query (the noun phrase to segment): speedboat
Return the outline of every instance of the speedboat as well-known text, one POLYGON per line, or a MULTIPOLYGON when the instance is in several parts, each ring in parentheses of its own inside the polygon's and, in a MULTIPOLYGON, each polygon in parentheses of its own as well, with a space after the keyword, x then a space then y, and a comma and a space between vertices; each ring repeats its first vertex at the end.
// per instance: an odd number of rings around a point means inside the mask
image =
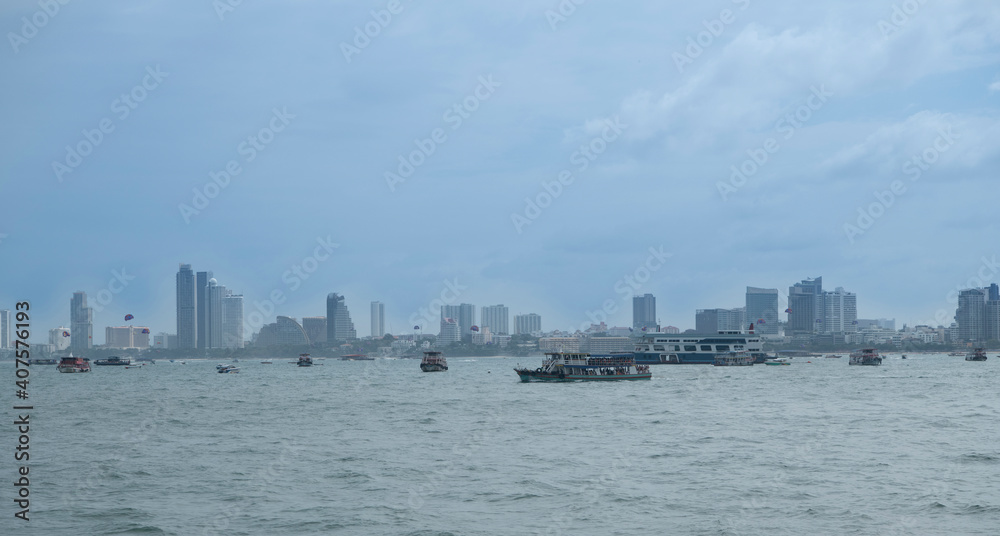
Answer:
POLYGON ((240 369, 237 367, 233 365, 226 365, 216 371, 219 373, 239 373, 240 369))
POLYGON ((764 364, 767 365, 777 366, 786 365, 790 365, 791 363, 789 359, 784 357, 777 357, 765 359, 764 364))

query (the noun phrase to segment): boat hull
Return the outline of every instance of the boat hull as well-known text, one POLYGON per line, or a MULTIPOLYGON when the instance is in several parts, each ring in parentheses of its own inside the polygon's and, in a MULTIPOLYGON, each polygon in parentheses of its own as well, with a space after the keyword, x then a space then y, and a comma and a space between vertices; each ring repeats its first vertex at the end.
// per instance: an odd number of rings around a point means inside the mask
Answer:
POLYGON ((57 370, 61 373, 78 373, 91 372, 90 368, 73 367, 67 366, 60 366, 57 370))
POLYGON ((436 364, 421 364, 420 367, 423 372, 432 372, 447 371, 448 367, 444 365, 436 364))
POLYGON ((607 381, 630 380, 647 380, 651 379, 651 373, 628 374, 614 375, 573 375, 575 374, 564 375, 541 372, 517 370, 515 369, 521 381, 525 383, 530 382, 562 382, 585 381, 607 381))

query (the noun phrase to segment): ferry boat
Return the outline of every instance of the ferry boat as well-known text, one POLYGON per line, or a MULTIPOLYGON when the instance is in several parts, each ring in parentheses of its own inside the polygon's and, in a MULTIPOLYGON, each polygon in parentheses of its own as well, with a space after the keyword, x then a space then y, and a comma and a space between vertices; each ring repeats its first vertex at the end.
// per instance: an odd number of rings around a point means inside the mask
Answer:
POLYGON ((425 372, 447 371, 448 367, 446 359, 443 357, 442 352, 436 351, 424 351, 424 356, 420 364, 421 370, 425 372))
POLYGON ((713 366, 752 366, 755 360, 753 356, 746 352, 737 352, 733 351, 725 354, 717 354, 713 366))
POLYGON ((300 355, 296 364, 301 367, 308 367, 313 365, 313 360, 309 354, 300 354, 300 355))
POLYGON ((94 361, 94 365, 101 366, 124 366, 131 365, 132 363, 130 358, 123 358, 116 356, 112 356, 102 360, 100 359, 94 361))
POLYGON ((637 364, 634 357, 627 355, 620 355, 611 357, 593 356, 587 353, 549 352, 541 367, 535 369, 519 368, 514 369, 522 382, 541 381, 557 382, 574 381, 647 380, 651 378, 650 366, 637 364))
POLYGON ((968 353, 965 357, 966 361, 987 361, 987 356, 984 348, 975 348, 974 350, 968 353))
POLYGON ((72 354, 68 357, 62 357, 58 365, 58 371, 62 373, 75 373, 90 372, 91 370, 89 359, 77 357, 73 357, 72 354))
POLYGON ((754 333, 753 323, 748 332, 736 331, 721 331, 713 335, 649 333, 642 335, 636 343, 633 356, 637 364, 714 364, 716 355, 732 352, 748 352, 756 363, 762 363, 766 356, 762 349, 762 338, 754 333))
POLYGON ((857 350, 850 354, 850 358, 849 365, 860 365, 877 366, 882 364, 882 358, 874 348, 867 348, 863 349, 857 350))

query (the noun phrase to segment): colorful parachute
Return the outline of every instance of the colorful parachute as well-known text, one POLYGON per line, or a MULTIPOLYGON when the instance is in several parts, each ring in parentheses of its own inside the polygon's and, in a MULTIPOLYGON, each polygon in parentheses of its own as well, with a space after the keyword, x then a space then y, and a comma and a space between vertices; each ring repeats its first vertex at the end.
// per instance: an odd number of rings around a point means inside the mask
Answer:
POLYGON ((70 337, 70 333, 67 331, 63 331, 62 334, 63 337, 70 337))
POLYGON ((125 321, 129 321, 134 319, 134 316, 131 314, 126 314, 124 318, 125 321))
POLYGON ((474 325, 470 327, 471 332, 472 331, 476 331, 477 332, 479 331, 479 327, 475 325, 474 325))
POLYGON ((791 308, 786 308, 785 313, 790 313, 792 312, 791 308))
POLYGON ((816 319, 815 323, 816 321, 816 323, 820 323, 823 321, 820 319, 816 319))
POLYGON ((759 319, 758 322, 758 324, 764 324, 767 322, 763 319, 759 319))
POLYGON ((416 325, 412 328, 415 330, 419 330, 420 328, 420 326, 418 325, 416 325))
POLYGON ((141 333, 145 334, 149 334, 150 332, 151 331, 147 328, 143 328, 141 331, 141 333))

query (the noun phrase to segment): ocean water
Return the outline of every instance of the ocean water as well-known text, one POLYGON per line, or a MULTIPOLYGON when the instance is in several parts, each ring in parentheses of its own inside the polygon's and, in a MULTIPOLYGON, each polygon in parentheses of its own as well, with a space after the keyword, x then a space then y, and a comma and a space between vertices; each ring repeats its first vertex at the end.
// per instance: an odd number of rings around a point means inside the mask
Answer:
MULTIPOLYGON (((450 358, 448 373, 420 373, 417 360, 324 361, 322 366, 299 368, 278 357, 272 365, 243 361, 240 375, 216 374, 213 361, 159 362, 140 369, 96 366, 91 374, 59 374, 52 365, 31 367, 31 521, 14 519, 14 397, 8 388, 4 408, 0 535, 223 534, 231 535, 330 534, 470 535, 521 534, 863 535, 1000 534, 1000 358, 974 364, 955 357, 911 355, 908 360, 890 359, 881 367, 850 367, 844 359, 796 359, 787 367, 657 366, 652 381, 521 385, 512 369, 517 363, 536 367, 541 358, 450 358)), ((0 375, 13 383, 14 365, 2 363, 0 375)))

